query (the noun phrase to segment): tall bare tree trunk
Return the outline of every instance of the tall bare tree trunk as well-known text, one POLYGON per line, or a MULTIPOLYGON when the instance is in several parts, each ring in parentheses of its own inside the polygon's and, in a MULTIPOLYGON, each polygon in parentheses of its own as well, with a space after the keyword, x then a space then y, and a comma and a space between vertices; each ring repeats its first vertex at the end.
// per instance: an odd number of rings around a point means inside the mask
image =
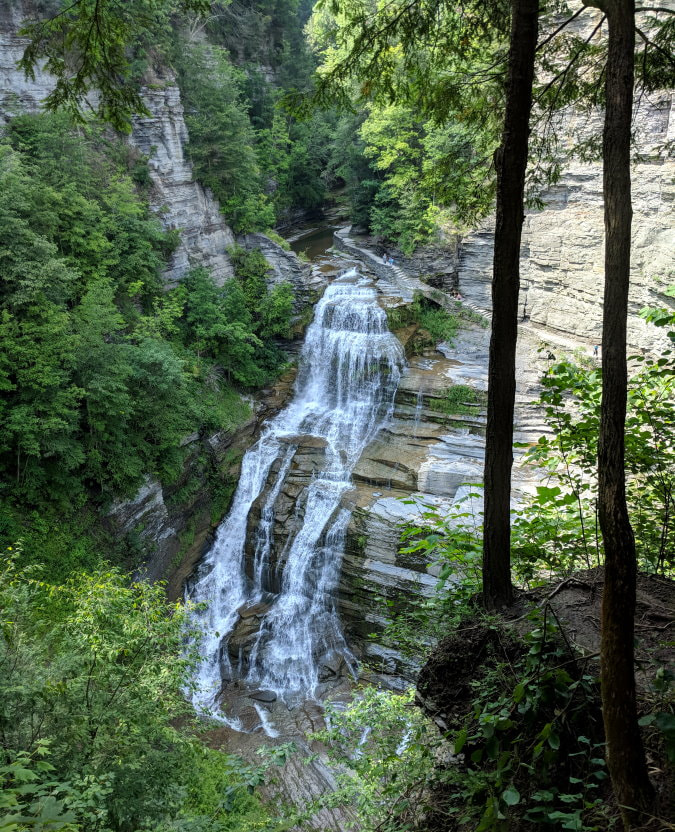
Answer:
POLYGON ((627 392, 626 336, 631 245, 631 220, 630 141, 634 78, 634 0, 603 0, 601 5, 607 16, 609 39, 606 85, 606 109, 603 139, 605 238, 605 277, 602 349, 602 395, 598 466, 599 488, 599 516, 605 551, 605 580, 602 606, 601 673, 603 715, 607 744, 608 765, 616 797, 621 807, 626 829, 639 824, 640 810, 650 805, 652 794, 637 719, 634 665, 634 618, 636 599, 636 550, 625 497, 624 439, 627 392))
POLYGON ((486 448, 484 479, 485 497, 483 559, 483 603, 489 610, 510 604, 513 596, 510 571, 510 508, 514 405, 515 397, 515 360, 517 336, 517 309, 520 281, 519 269, 521 236, 524 217, 524 185, 528 153, 529 127, 538 25, 539 0, 512 0, 512 19, 505 119, 501 145, 496 155, 497 177, 497 199, 492 291, 493 314, 489 361, 486 448))

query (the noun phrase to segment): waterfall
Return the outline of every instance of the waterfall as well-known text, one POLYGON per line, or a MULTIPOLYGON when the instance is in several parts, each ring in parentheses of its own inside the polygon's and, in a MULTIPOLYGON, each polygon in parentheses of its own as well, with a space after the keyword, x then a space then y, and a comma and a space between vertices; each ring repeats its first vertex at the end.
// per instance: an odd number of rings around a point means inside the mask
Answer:
POLYGON ((377 293, 370 281, 353 269, 330 284, 317 306, 303 346, 293 401, 264 427, 260 438, 243 459, 240 479, 229 514, 219 527, 213 546, 201 564, 189 594, 193 602, 207 602, 204 609, 194 613, 195 624, 205 633, 199 647, 200 659, 192 695, 196 708, 207 711, 216 707, 222 680, 242 675, 247 683, 271 690, 285 698, 314 696, 318 687, 320 661, 341 656, 348 665, 353 662, 342 633, 334 595, 339 578, 345 536, 350 513, 343 505, 343 496, 352 488, 351 473, 363 450, 390 417, 404 359, 400 343, 388 330, 385 312, 377 304, 377 293), (325 459, 298 499, 303 509, 302 517, 284 545, 280 573, 272 584, 270 560, 273 543, 274 507, 302 437, 310 436, 325 443, 325 459), (242 609, 263 601, 269 603, 246 667, 233 668, 226 645, 242 609), (245 548, 249 511, 267 486, 268 490, 260 511, 260 522, 255 532, 253 564, 247 577, 245 548))

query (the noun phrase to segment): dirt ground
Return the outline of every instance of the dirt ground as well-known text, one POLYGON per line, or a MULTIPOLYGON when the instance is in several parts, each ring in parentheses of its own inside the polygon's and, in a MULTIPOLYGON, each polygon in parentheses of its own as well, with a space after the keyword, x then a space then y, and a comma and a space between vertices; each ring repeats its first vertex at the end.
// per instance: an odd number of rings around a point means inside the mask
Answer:
MULTIPOLYGON (((521 638, 534 627, 527 614, 536 607, 546 610, 545 615, 554 617, 560 626, 561 637, 578 656, 578 671, 599 677, 600 623, 603 576, 601 568, 584 571, 531 592, 519 592, 513 606, 503 613, 504 626, 490 625, 479 615, 466 619, 458 629, 439 643, 419 676, 417 702, 443 731, 456 726, 464 719, 476 694, 476 684, 496 661, 514 664, 529 647, 521 638)), ((675 581, 641 573, 638 577, 635 625, 635 655, 639 716, 645 715, 660 708, 653 684, 660 669, 675 671, 675 581)), ((672 765, 667 764, 662 736, 651 727, 641 729, 650 776, 657 792, 657 809, 659 817, 649 829, 671 830, 675 827, 660 819, 675 817, 672 765)), ((588 735, 598 742, 603 742, 599 684, 588 714, 588 735)), ((613 801, 608 781, 605 800, 613 801)), ((434 830, 447 827, 432 825, 428 828, 434 830)))
MULTIPOLYGON (((658 667, 663 666, 675 671, 675 581, 653 575, 639 574, 637 584, 637 601, 635 621, 635 648, 637 685, 645 692, 658 667)), ((597 656, 600 648, 600 609, 603 586, 602 568, 575 573, 573 577, 534 593, 524 593, 520 603, 532 602, 540 604, 547 600, 555 614, 564 626, 568 638, 584 655, 597 656)), ((597 658, 590 661, 597 663, 597 658)))

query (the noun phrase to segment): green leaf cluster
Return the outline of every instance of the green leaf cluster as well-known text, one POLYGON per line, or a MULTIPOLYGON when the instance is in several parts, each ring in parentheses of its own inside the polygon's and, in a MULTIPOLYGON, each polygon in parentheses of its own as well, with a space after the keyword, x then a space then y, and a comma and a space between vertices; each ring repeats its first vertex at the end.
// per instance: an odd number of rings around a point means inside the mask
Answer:
MULTIPOLYGON (((581 356, 554 361, 543 377, 541 400, 551 432, 526 452, 526 458, 541 467, 548 477, 525 506, 518 511, 513 530, 513 549, 518 575, 527 580, 542 578, 547 569, 563 573, 602 563, 603 554, 597 519, 597 448, 602 390, 600 369, 592 360, 581 356)), ((675 507, 675 368, 672 349, 664 349, 652 356, 641 354, 631 357, 632 369, 629 380, 625 443, 626 447, 627 500, 640 566, 647 571, 670 574, 673 568, 673 511, 675 507)), ((661 328, 675 330, 675 318, 671 310, 645 310, 644 317, 661 328)))
MULTIPOLYGON (((246 19, 251 22, 259 2, 240 9, 241 19, 235 23, 240 32, 243 27, 244 42, 234 42, 231 33, 220 26, 208 26, 209 42, 199 47, 190 42, 186 31, 176 34, 173 59, 178 75, 190 139, 187 149, 198 180, 214 192, 228 221, 236 231, 264 230, 293 217, 295 212, 317 212, 325 202, 329 177, 325 173, 333 145, 333 131, 337 118, 331 111, 316 111, 306 120, 297 120, 279 105, 283 91, 293 87, 306 87, 315 67, 302 37, 301 14, 292 2, 286 10, 276 3, 271 17, 259 12, 257 25, 247 32, 246 19), (278 67, 272 78, 261 73, 261 67, 241 57, 260 50, 267 27, 277 31, 269 34, 281 38, 281 45, 271 58, 278 67), (288 53, 290 40, 295 43, 295 52, 288 53)), ((223 10, 223 16, 229 18, 234 9, 223 10)))
POLYGON ((3 832, 56 829, 77 832, 135 832, 139 830, 225 832, 245 832, 262 827, 267 818, 254 791, 264 774, 234 757, 205 747, 196 739, 183 692, 189 681, 193 658, 185 652, 186 610, 181 604, 167 605, 163 586, 131 582, 121 573, 108 569, 87 574, 75 573, 62 585, 43 581, 38 567, 20 569, 14 553, 4 553, 0 575, 0 698, 2 702, 0 776, 3 832))
POLYGON ((237 231, 263 230, 276 224, 274 207, 265 192, 265 182, 255 149, 256 140, 242 92, 243 80, 242 73, 233 67, 225 50, 216 46, 190 46, 179 40, 174 58, 185 109, 185 119, 190 138, 187 150, 198 181, 211 189, 218 200, 227 219, 237 231))
POLYGON ((467 385, 458 384, 446 388, 443 397, 439 399, 431 399, 431 408, 451 415, 471 414, 477 416, 485 406, 486 400, 485 393, 467 385))
POLYGON ((503 39, 508 17, 506 4, 498 3, 487 12, 485 4, 469 2, 457 6, 435 0, 423 3, 391 2, 371 3, 364 0, 351 0, 345 3, 317 3, 307 33, 321 61, 316 99, 325 105, 336 99, 358 112, 359 151, 368 161, 365 167, 353 143, 351 164, 364 184, 360 189, 351 188, 355 220, 396 243, 407 253, 434 234, 475 221, 490 210, 494 194, 492 155, 497 143, 503 79, 503 39))
POLYGON ((133 491, 150 474, 170 483, 181 470, 184 454, 181 443, 186 435, 201 430, 231 429, 246 415, 228 381, 247 386, 262 384, 275 374, 285 359, 273 339, 288 333, 293 298, 288 285, 267 292, 264 277, 267 267, 258 260, 258 285, 245 296, 246 281, 234 279, 218 289, 205 271, 192 272, 178 288, 165 293, 159 275, 175 240, 163 230, 137 191, 130 171, 137 174, 143 160, 94 124, 76 127, 65 116, 18 116, 6 127, 0 146, 0 267, 3 279, 0 294, 0 499, 37 506, 56 505, 68 511, 92 497, 104 500, 133 491))
POLYGON ((413 821, 424 818, 427 790, 433 774, 436 751, 441 744, 437 730, 414 705, 414 688, 398 694, 364 686, 345 709, 328 706, 328 729, 314 736, 327 746, 329 756, 335 768, 337 787, 334 793, 321 801, 331 806, 346 806, 356 811, 358 826, 363 832, 405 830, 414 828, 413 821))

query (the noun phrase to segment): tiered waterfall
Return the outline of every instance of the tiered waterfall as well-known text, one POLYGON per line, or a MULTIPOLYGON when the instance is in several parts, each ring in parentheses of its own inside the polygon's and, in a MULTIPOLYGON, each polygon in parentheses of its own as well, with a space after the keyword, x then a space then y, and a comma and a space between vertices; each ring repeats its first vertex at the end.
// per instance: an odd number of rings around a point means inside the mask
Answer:
POLYGON ((204 631, 193 702, 201 709, 214 709, 223 678, 243 677, 246 682, 285 697, 313 697, 318 689, 320 659, 341 653, 349 664, 352 660, 341 630, 334 594, 338 579, 349 512, 342 497, 352 488, 351 473, 365 447, 390 417, 404 357, 399 341, 389 332, 385 312, 378 304, 376 289, 353 269, 332 283, 317 306, 303 346, 294 398, 287 407, 265 425, 259 439, 243 458, 240 480, 228 515, 219 528, 214 545, 202 562, 189 595, 194 602, 207 602, 204 611, 195 614, 196 624, 204 631), (326 446, 322 467, 312 476, 298 502, 303 508, 301 519, 283 546, 283 553, 272 562, 274 506, 297 449, 293 438, 311 436, 326 446), (228 639, 239 618, 239 610, 263 600, 272 603, 264 616, 256 642, 245 665, 234 666, 227 649, 228 639), (266 487, 259 520, 246 569, 246 538, 249 512, 266 487))

